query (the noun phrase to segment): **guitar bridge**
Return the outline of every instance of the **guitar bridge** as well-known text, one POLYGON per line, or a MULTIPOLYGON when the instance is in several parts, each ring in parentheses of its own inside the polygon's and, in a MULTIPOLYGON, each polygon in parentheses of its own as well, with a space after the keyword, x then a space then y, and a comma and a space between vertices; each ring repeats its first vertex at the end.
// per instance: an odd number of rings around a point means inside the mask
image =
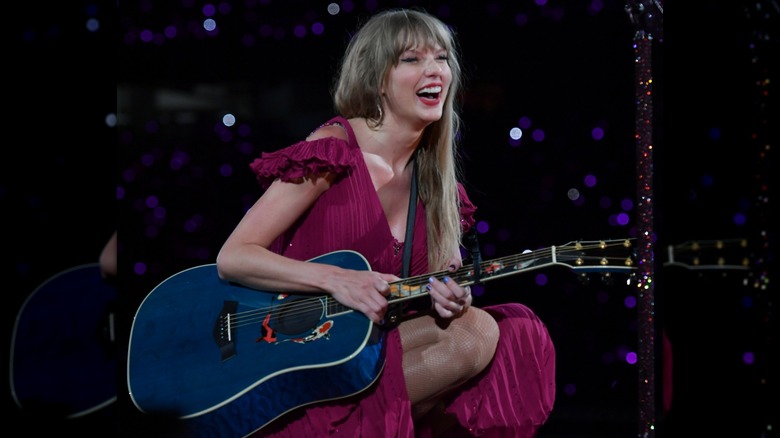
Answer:
POLYGON ((232 338, 232 335, 230 315, 234 315, 237 311, 238 305, 238 301, 224 301, 223 307, 216 319, 213 330, 213 337, 220 351, 222 362, 232 358, 236 355, 235 342, 232 338))

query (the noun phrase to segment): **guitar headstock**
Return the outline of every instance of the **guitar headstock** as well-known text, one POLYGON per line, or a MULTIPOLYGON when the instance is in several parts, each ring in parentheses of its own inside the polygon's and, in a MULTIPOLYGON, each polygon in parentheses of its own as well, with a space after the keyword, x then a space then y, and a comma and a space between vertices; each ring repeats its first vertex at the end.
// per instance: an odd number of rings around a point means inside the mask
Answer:
POLYGON ((633 238, 626 239, 603 240, 585 241, 574 241, 561 246, 555 247, 555 251, 552 253, 553 263, 567 266, 575 271, 588 272, 600 272, 604 273, 615 272, 633 272, 636 268, 636 256, 633 244, 633 238))
POLYGON ((633 239, 623 239, 588 241, 574 241, 556 248, 554 263, 568 267, 577 273, 579 281, 584 285, 590 284, 590 276, 595 273, 601 274, 601 281, 606 284, 611 285, 614 279, 613 273, 629 273, 632 278, 637 265, 636 254, 633 244, 633 239))
POLYGON ((750 270, 750 264, 748 240, 743 238, 735 238, 733 239, 707 240, 693 240, 667 247, 667 259, 663 266, 677 266, 692 270, 750 270))

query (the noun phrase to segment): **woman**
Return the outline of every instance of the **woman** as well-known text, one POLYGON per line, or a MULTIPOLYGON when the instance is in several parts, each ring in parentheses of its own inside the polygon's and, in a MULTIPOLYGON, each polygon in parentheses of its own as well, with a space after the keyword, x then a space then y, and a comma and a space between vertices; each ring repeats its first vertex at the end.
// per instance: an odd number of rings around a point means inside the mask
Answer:
MULTIPOLYGON (((401 279, 404 246, 411 244, 410 276, 456 269, 462 266, 460 247, 462 234, 473 225, 475 209, 460 183, 456 136, 460 120, 455 108, 461 77, 455 37, 444 23, 421 10, 395 9, 378 13, 368 20, 350 40, 334 87, 334 101, 338 116, 318 127, 305 140, 256 159, 251 166, 264 192, 229 236, 216 259, 220 278, 256 289, 328 294, 342 304, 362 313, 375 324, 387 323, 391 283, 401 279), (351 249, 365 256, 371 270, 354 270, 311 260, 325 253, 351 249), (414 205, 412 242, 405 241, 414 174, 419 195, 414 205)), ((445 276, 431 277, 427 289, 430 302, 409 304, 397 325, 383 325, 386 349, 384 370, 374 383, 359 394, 298 408, 262 428, 258 434, 272 436, 432 436, 446 429, 450 434, 531 437, 548 417, 554 400, 555 351, 545 326, 526 306, 511 303, 485 309, 473 308, 470 290, 445 276)))

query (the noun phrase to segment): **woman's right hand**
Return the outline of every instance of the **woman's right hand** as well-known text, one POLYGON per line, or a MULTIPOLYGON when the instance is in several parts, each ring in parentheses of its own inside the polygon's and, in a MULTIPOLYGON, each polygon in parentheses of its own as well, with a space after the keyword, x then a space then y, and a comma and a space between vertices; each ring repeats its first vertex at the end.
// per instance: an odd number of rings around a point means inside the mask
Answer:
POLYGON ((362 313, 374 323, 380 324, 389 307, 388 297, 392 291, 389 283, 401 280, 400 278, 391 274, 387 274, 371 271, 360 271, 343 269, 338 271, 334 271, 332 276, 328 280, 328 292, 340 303, 362 313))

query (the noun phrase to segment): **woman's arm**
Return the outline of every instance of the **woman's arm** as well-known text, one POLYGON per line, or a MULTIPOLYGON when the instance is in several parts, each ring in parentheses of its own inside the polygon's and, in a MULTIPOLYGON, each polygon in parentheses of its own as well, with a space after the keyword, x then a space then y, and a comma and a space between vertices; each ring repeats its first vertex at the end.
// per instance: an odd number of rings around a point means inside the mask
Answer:
POLYGON ((268 249, 274 240, 291 226, 317 199, 330 184, 327 178, 316 178, 297 183, 276 180, 247 212, 223 245, 217 257, 217 268, 220 278, 257 289, 302 292, 327 292, 342 304, 361 312, 374 322, 380 322, 388 306, 386 297, 390 292, 389 282, 399 280, 397 276, 370 271, 349 270, 337 266, 296 260, 276 254, 268 249))

